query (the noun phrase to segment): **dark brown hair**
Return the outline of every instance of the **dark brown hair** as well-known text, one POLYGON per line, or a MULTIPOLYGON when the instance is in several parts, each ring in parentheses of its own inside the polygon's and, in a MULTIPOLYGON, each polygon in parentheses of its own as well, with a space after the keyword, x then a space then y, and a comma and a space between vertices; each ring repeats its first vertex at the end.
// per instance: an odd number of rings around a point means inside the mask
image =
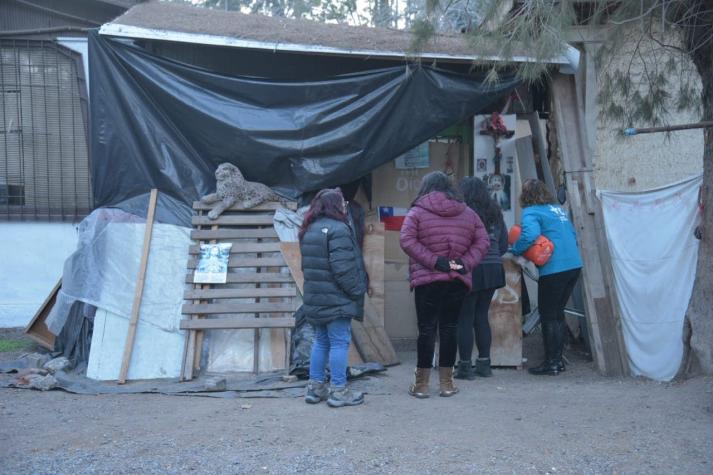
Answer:
POLYGON ((318 218, 324 216, 347 223, 347 215, 344 206, 344 199, 340 190, 337 188, 335 189, 324 189, 318 192, 311 202, 310 207, 305 215, 302 226, 299 232, 299 238, 301 242, 309 226, 318 218))
POLYGON ((442 192, 446 195, 448 199, 458 201, 463 201, 461 194, 453 184, 448 176, 444 173, 440 171, 434 171, 425 175, 422 179, 421 187, 415 200, 413 201, 412 206, 423 196, 432 192, 442 192))
POLYGON ((519 200, 522 207, 524 208, 529 206, 555 203, 555 199, 547 187, 545 183, 537 179, 528 179, 523 183, 522 190, 519 200))

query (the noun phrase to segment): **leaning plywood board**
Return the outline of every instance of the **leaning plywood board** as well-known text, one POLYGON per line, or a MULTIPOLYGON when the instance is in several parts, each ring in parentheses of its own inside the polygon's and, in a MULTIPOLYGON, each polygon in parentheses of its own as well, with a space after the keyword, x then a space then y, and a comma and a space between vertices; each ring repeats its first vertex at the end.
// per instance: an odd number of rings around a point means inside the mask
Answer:
MULTIPOLYGON (((168 331, 139 319, 133 349, 133 355, 128 368, 128 380, 166 378, 175 378, 179 376, 181 367, 181 358, 185 336, 178 330, 168 331)), ((99 308, 95 317, 91 348, 87 370, 87 377, 96 380, 117 380, 119 376, 124 348, 129 327, 129 319, 99 308)))
POLYGON ((505 287, 498 289, 493 298, 489 312, 489 320, 492 334, 491 361, 492 366, 513 366, 517 367, 522 365, 522 321, 521 298, 521 274, 519 266, 509 259, 505 259, 504 264, 506 275, 506 283, 505 287))
POLYGON ((55 335, 48 330, 45 321, 56 300, 57 295, 61 287, 61 279, 57 283, 32 319, 25 328, 24 333, 42 346, 49 350, 54 350, 55 335))

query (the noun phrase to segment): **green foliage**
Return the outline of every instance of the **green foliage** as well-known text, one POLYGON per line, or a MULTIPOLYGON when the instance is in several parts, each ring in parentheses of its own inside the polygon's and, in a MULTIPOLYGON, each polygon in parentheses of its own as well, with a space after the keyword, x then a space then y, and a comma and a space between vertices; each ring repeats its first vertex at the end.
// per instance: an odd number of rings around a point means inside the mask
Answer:
POLYGON ((603 35, 603 41, 596 56, 599 74, 601 114, 605 119, 627 126, 647 124, 658 125, 665 123, 672 112, 687 110, 701 111, 700 75, 691 61, 694 55, 713 48, 713 2, 706 0, 675 1, 671 0, 625 0, 617 2, 584 2, 541 0, 515 1, 482 0, 474 2, 463 2, 456 0, 427 0, 429 6, 412 28, 414 49, 423 48, 437 32, 464 32, 473 51, 502 58, 500 62, 479 61, 478 66, 487 68, 490 80, 497 80, 499 69, 514 67, 518 76, 526 82, 546 81, 549 60, 564 54, 567 47, 568 33, 575 27, 603 35), (516 62, 518 55, 530 56, 534 61, 516 62), (468 27, 462 27, 464 16, 469 19, 468 27), (460 23, 442 19, 460 17, 460 23), (458 15, 449 10, 458 9, 458 15))
POLYGON ((27 340, 7 339, 0 339, 0 353, 5 352, 11 352, 20 351, 29 348, 34 344, 32 342, 27 340))

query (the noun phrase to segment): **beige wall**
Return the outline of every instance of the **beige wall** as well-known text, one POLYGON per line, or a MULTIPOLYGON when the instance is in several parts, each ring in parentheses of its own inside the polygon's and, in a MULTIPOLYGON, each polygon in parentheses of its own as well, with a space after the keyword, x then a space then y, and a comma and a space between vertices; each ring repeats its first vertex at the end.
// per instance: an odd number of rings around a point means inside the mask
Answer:
MULTIPOLYGON (((638 191, 663 186, 702 172, 703 162, 703 134, 700 129, 676 132, 670 134, 660 133, 640 135, 632 137, 621 137, 621 127, 605 123, 601 117, 597 120, 597 146, 595 151, 594 172, 596 188, 623 191, 638 191)), ((646 60, 645 64, 640 60, 633 61, 631 69, 634 83, 644 80, 646 68, 650 71, 656 67, 661 67, 670 59, 656 45, 645 41, 639 46, 646 60)), ((638 40, 633 34, 627 41, 621 53, 614 60, 612 66, 627 69, 638 40)), ((700 116, 696 111, 673 112, 668 119, 670 125, 700 121, 700 116)), ((700 81, 691 63, 677 63, 676 74, 691 75, 700 88, 700 81)), ((641 123, 633 126, 646 127, 651 125, 641 123)), ((671 81, 671 85, 677 85, 678 81, 671 81)))

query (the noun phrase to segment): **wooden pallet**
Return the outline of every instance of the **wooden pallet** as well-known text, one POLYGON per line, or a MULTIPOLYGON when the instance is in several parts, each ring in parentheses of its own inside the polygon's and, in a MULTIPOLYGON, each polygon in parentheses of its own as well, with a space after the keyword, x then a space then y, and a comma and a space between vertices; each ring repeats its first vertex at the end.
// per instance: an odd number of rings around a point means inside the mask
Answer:
MULTIPOLYGON (((185 318, 179 327, 189 332, 184 349, 181 376, 181 380, 191 380, 200 366, 204 331, 226 329, 254 329, 254 357, 253 372, 259 372, 260 328, 294 328, 294 316, 298 303, 298 292, 296 284, 281 253, 280 241, 273 227, 273 217, 275 210, 282 206, 276 203, 267 203, 248 210, 243 210, 231 207, 215 220, 210 220, 207 216, 210 206, 195 201, 193 208, 197 214, 192 218, 193 230, 190 237, 199 243, 189 247, 186 281, 193 286, 184 293, 185 304, 181 307, 185 318), (193 275, 197 262, 201 243, 232 243, 226 284, 197 284, 193 282, 193 275)), ((285 367, 289 367, 289 332, 285 331, 285 367)))

